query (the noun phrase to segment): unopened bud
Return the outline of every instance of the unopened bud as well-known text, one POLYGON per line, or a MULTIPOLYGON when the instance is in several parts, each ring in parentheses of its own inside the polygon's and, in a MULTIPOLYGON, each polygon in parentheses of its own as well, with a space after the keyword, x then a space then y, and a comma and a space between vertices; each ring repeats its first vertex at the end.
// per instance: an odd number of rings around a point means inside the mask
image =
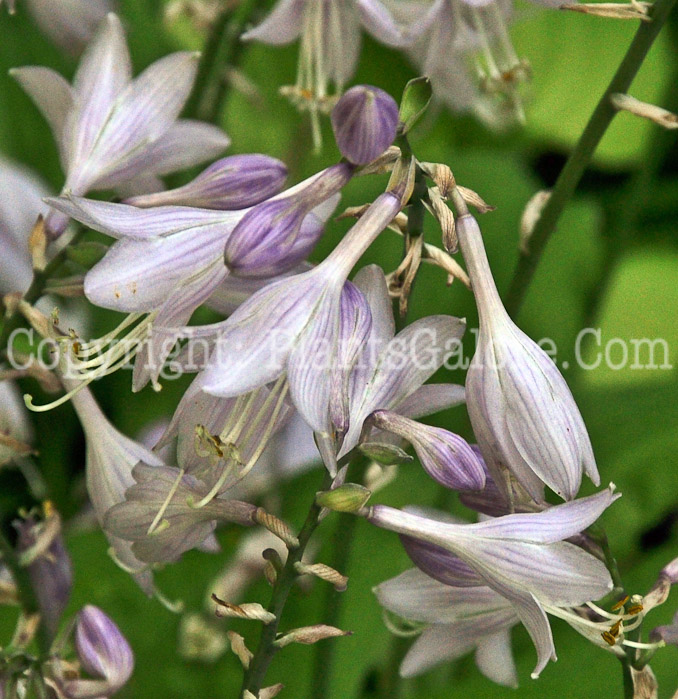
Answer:
POLYGON ((223 210, 237 210, 256 205, 281 191, 287 176, 287 168, 281 161, 265 155, 257 154, 229 156, 215 162, 189 183, 181 187, 156 193, 137 196, 127 199, 125 203, 142 208, 165 205, 176 205, 223 210))
POLYGON ((393 433, 409 441, 413 446, 424 468, 430 476, 443 486, 458 490, 481 490, 485 483, 485 471, 477 455, 468 443, 461 437, 444 429, 422 424, 393 412, 380 410, 373 413, 370 419, 376 427, 393 433))
POLYGON ((365 165, 376 159, 390 146, 395 138, 398 124, 398 107, 392 97, 382 90, 371 86, 359 85, 348 90, 337 103, 332 111, 331 120, 336 141, 340 151, 345 158, 356 165, 365 165))
POLYGON ((343 512, 354 513, 360 510, 367 502, 371 496, 371 492, 363 486, 353 483, 346 483, 332 490, 318 492, 316 495, 316 503, 321 506, 337 512, 343 512))
POLYGON ((278 648, 282 648, 293 643, 298 643, 308 645, 313 644, 321 640, 336 637, 352 635, 353 631, 345 631, 332 626, 321 624, 311 626, 303 627, 294 630, 276 640, 273 644, 278 648))
POLYGON ((359 446, 360 451, 371 459, 379 464, 387 465, 411 463, 414 459, 397 445, 387 443, 365 442, 359 446))

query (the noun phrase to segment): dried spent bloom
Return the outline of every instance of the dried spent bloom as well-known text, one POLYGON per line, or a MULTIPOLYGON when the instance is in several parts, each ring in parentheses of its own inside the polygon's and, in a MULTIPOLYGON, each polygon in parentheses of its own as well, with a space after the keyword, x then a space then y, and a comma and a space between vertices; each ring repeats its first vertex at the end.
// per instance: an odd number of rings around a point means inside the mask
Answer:
POLYGON ((329 113, 355 71, 360 49, 360 29, 361 25, 378 40, 390 46, 408 46, 427 26, 416 21, 400 25, 395 23, 389 12, 380 0, 279 0, 271 13, 262 23, 242 36, 243 40, 254 40, 273 45, 285 45, 300 37, 299 67, 296 85, 281 89, 301 110, 310 110, 315 146, 320 145, 319 113, 329 113))
MULTIPOLYGON (((31 97, 47 120, 59 148, 61 164, 66 176, 62 194, 79 196, 96 189, 117 189, 136 194, 163 188, 158 176, 195 165, 219 154, 229 143, 227 136, 219 129, 209 124, 178 118, 192 87, 197 67, 197 54, 186 52, 172 54, 152 64, 136 79, 132 80, 130 59, 120 20, 110 13, 103 22, 81 60, 72 87, 60 75, 49 68, 34 66, 13 69, 11 73, 31 97)), ((53 236, 58 236, 65 228, 69 219, 54 211, 46 218, 47 227, 53 236)))
POLYGON ((79 613, 76 625, 75 636, 76 650, 83 669, 95 679, 62 679, 61 687, 67 699, 98 699, 112 696, 124 686, 131 676, 134 665, 133 653, 127 641, 113 621, 100 609, 92 605, 87 605, 79 613))
POLYGON ((466 380, 466 400, 473 429, 485 461, 497 485, 511 498, 511 479, 515 478, 537 502, 543 500, 543 483, 564 499, 571 500, 577 495, 584 471, 597 486, 600 481, 590 440, 582 418, 569 388, 550 357, 532 340, 515 325, 502 305, 488 262, 478 224, 471 215, 465 214, 456 221, 459 242, 466 263, 478 309, 480 325, 476 351, 469 368, 466 380))
POLYGON ((136 196, 126 199, 124 203, 143 208, 166 205, 188 206, 206 209, 233 210, 243 209, 257 204, 280 192, 287 176, 287 167, 279 160, 262 154, 248 154, 231 156, 218 160, 207 168, 189 183, 175 189, 136 196))
POLYGON ((420 541, 428 553, 439 551, 443 553, 430 560, 425 572, 444 583, 458 586, 485 585, 507 599, 528 631, 537 649, 538 661, 532 676, 538 676, 550 659, 556 656, 546 611, 563 616, 557 609, 584 604, 602 597, 612 589, 613 584, 605 565, 595 557, 565 540, 589 527, 617 497, 610 488, 593 496, 553 507, 541 513, 508 515, 473 524, 458 524, 445 522, 379 505, 366 508, 364 514, 373 524, 411 538, 408 551, 415 551, 420 541))
POLYGON ((398 106, 391 96, 382 90, 371 86, 359 85, 348 90, 338 101, 331 113, 332 126, 337 144, 342 155, 355 165, 364 165, 371 162, 387 150, 395 138, 399 119, 398 106))

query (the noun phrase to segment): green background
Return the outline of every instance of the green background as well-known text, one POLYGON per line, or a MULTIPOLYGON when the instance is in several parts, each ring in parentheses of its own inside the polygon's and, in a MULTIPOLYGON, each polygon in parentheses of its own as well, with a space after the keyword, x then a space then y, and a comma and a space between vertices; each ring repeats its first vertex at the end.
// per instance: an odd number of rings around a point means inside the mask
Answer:
MULTIPOLYGON (((651 124, 624 113, 614 121, 549 244, 518 321, 533 338, 552 338, 559 348, 558 359, 589 428, 603 482, 614 481, 624 496, 603 516, 629 592, 647 592, 661 567, 678 554, 678 468, 677 370, 585 369, 575 365, 575 342, 581 327, 600 327, 603 347, 583 343, 583 357, 590 363, 612 338, 664 338, 670 349, 669 363, 678 362, 678 154, 675 139, 651 124), (657 157, 661 163, 657 179, 638 195, 642 212, 633 226, 620 229, 624 205, 632 195, 636 173, 657 157)), ((524 205, 536 191, 550 186, 624 53, 636 24, 520 5, 513 34, 519 54, 530 60, 534 73, 524 128, 497 135, 467 118, 434 108, 411 138, 419 159, 450 164, 459 183, 475 190, 498 209, 480 219, 499 290, 507 289, 516 260, 519 222, 524 205)), ((70 406, 36 418, 40 465, 56 507, 64 514, 76 577, 70 614, 86 603, 97 604, 115 619, 135 650, 136 670, 120 697, 236 697, 241 677, 239 662, 229 652, 210 665, 183 659, 177 652, 181 617, 146 599, 131 580, 109 561, 104 536, 73 519, 85 504, 83 439, 70 406)), ((410 566, 396 537, 360 521, 355 528, 340 626, 355 632, 349 637, 324 642, 336 645, 331 677, 332 699, 398 695, 381 689, 390 679, 403 645, 385 629, 371 587, 410 566)), ((277 93, 278 86, 295 80, 297 45, 277 48, 253 44, 244 48, 238 68, 257 89, 256 98, 231 90, 219 120, 234 141, 229 153, 262 152, 282 158, 290 166, 290 181, 297 181, 338 158, 327 122, 324 152, 311 155, 308 125, 277 93)), ((20 2, 17 17, 0 10, 0 151, 38 171, 56 192, 62 183, 55 145, 41 116, 6 73, 11 66, 49 64, 70 77, 77 63, 61 53, 35 28, 20 2)), ((561 621, 552 620, 559 660, 548 666, 537 682, 529 678, 536 654, 523 628, 513 634, 522 697, 621 695, 621 671, 613 656, 589 645, 561 621)), ((185 21, 168 30, 161 22, 163 3, 151 0, 127 0, 120 3, 136 70, 176 48, 200 48, 202 37, 185 21)), ((172 411, 186 382, 169 382, 159 395, 148 389, 132 397, 128 373, 104 379, 94 390, 112 421, 128 435, 172 411)), ((211 579, 228 563, 241 532, 231 528, 218 532, 224 551, 218 555, 192 552, 157 574, 159 585, 171 599, 182 599, 188 612, 202 611, 211 579)), ((515 695, 481 677, 470 657, 400 684, 399 697, 430 699, 461 696, 500 697, 515 695)), ((653 48, 633 87, 632 95, 675 109, 678 44, 675 17, 653 48)), ((410 318, 441 312, 467 318, 470 329, 478 324, 470 293, 458 283, 447 289, 441 271, 424 266, 415 286, 410 318)), ((355 82, 375 83, 397 98, 415 71, 403 56, 366 38, 355 82)), ((376 495, 373 502, 446 506, 459 513, 464 511, 414 464, 401 468, 398 479, 376 495)), ((309 697, 315 648, 294 645, 278 655, 268 675, 268 683, 284 682, 286 697, 309 697)), ((309 591, 295 590, 283 616, 282 629, 322 622, 327 590, 318 580, 309 591)), ((319 469, 277 489, 284 517, 298 528, 322 476, 319 469)), ((15 471, 0 471, 0 509, 6 522, 31 501, 15 471)), ((678 687, 676 648, 659 652, 652 664, 660 683, 660 697, 671 697, 678 687)), ((369 249, 364 262, 378 262, 388 271, 398 265, 402 242, 387 232, 369 249)), ((348 206, 370 201, 384 188, 384 177, 356 180, 347 187, 341 204, 348 206)), ((320 525, 318 561, 329 561, 337 521, 334 515, 320 525)), ((471 437, 465 411, 461 408, 435 417, 433 422, 471 437)), ((334 246, 350 224, 333 221, 313 256, 318 260, 334 246)), ((217 622, 216 629, 235 628, 255 648, 256 624, 217 622)), ((668 623, 677 607, 675 598, 652 614, 647 625, 668 623)), ((0 608, 0 645, 9 637, 16 612, 0 608)), ((249 589, 246 600, 267 603, 270 592, 262 581, 249 589)), ((96 320, 95 334, 113 326, 114 314, 102 313, 96 320)), ((427 220, 428 242, 437 242, 434 221, 427 220)), ((463 373, 442 374, 436 379, 463 382, 463 373)), ((589 482, 582 493, 594 492, 589 482)))

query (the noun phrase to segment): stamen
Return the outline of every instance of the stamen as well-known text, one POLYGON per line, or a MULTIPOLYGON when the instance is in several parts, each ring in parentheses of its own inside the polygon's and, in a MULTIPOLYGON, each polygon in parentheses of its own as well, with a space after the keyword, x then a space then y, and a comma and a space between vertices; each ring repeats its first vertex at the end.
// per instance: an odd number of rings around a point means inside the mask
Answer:
POLYGON ((122 562, 119 558, 114 548, 110 547, 107 552, 109 556, 119 568, 131 575, 137 575, 142 573, 150 569, 150 565, 144 565, 138 568, 134 568, 122 562))
POLYGON ((629 595, 625 595, 622 599, 617 602, 611 607, 612 611, 616 611, 620 609, 625 606, 625 604, 629 601, 630 597, 629 595))
POLYGON ((646 643, 638 642, 627 640, 623 640, 622 645, 628 646, 633 648, 653 650, 664 647, 666 644, 666 642, 662 640, 654 643, 646 643))
POLYGON ((173 602, 166 597, 158 588, 154 586, 153 589, 153 596, 169 611, 176 614, 180 614, 184 609, 185 606, 183 600, 178 600, 173 602))
MULTIPOLYGON (((182 468, 172 486, 166 498, 152 522, 147 531, 147 535, 153 534, 177 490, 185 473, 185 469, 182 468)), ((165 520, 163 521, 168 523, 163 528, 163 530, 169 526, 169 522, 165 520)))

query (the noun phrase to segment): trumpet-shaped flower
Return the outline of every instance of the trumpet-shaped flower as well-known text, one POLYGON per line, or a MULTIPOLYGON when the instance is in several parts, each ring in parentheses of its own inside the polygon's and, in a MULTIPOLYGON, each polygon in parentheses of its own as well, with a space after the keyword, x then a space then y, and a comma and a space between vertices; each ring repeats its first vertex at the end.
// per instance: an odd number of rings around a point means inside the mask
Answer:
POLYGON ((416 21, 398 26, 380 0, 279 0, 272 12, 261 24, 243 35, 243 40, 254 40, 273 45, 285 45, 300 37, 299 66, 296 86, 281 89, 301 110, 310 110, 316 146, 320 139, 318 112, 328 113, 355 71, 360 49, 360 25, 377 39, 391 46, 407 46, 426 28, 426 23, 416 21))
MULTIPOLYGON (((88 493, 99 523, 103 527, 106 512, 115 505, 123 501, 127 489, 135 483, 131 470, 140 461, 157 467, 164 466, 163 462, 152 452, 138 443, 124 436, 108 421, 88 389, 85 388, 73 395, 72 402, 85 433, 87 458, 86 469, 86 480, 88 493)), ((145 592, 150 595, 154 591, 151 572, 133 553, 129 542, 113 535, 104 529, 117 561, 133 575, 135 579, 145 592)))
POLYGON ((372 523, 411 538, 410 550, 416 550, 418 540, 424 543, 425 552, 442 554, 432 558, 429 554, 426 573, 445 583, 460 586, 485 585, 509 601, 518 617, 527 629, 537 649, 538 659, 533 676, 537 676, 556 654, 546 612, 565 606, 576 606, 602 597, 612 589, 612 581, 606 568, 598 559, 574 545, 563 541, 589 527, 617 497, 610 488, 596 495, 554 507, 539 513, 508 515, 473 524, 458 524, 445 522, 379 505, 365 509, 365 515, 372 523))
POLYGON ((586 472, 596 485, 600 482, 591 445, 585 425, 569 388, 550 357, 533 341, 514 324, 504 309, 492 276, 477 222, 468 213, 457 220, 457 231, 478 308, 480 327, 476 351, 468 371, 466 382, 466 400, 473 429, 485 461, 497 485, 511 498, 511 478, 515 478, 537 502, 543 500, 543 483, 568 501, 575 497, 581 484, 582 472, 586 472))
MULTIPOLYGON (((55 207, 91 227, 119 239, 85 277, 85 295, 96 305, 133 314, 150 314, 125 338, 130 341, 117 347, 134 353, 142 349, 135 366, 134 387, 137 391, 150 380, 155 383, 165 360, 195 309, 211 295, 232 271, 223 264, 224 250, 230 251, 234 261, 234 272, 264 278, 276 276, 293 268, 308 255, 321 234, 327 219, 337 204, 334 179, 324 198, 307 200, 303 193, 323 177, 321 173, 288 191, 288 207, 298 207, 294 194, 305 201, 299 217, 292 226, 246 229, 247 236, 238 233, 248 214, 260 208, 224 211, 177 206, 163 206, 145 209, 78 198, 50 200, 55 207)), ((82 346, 89 359, 83 361, 83 370, 91 376, 93 371, 108 372, 120 357, 106 345, 97 342, 82 346), (99 343, 103 352, 103 365, 90 355, 99 343)), ((123 322, 122 330, 137 322, 141 316, 133 315, 123 322)))
POLYGON ((458 587, 443 584, 414 568, 377 586, 374 591, 380 604, 388 611, 407 621, 421 622, 425 627, 404 658, 399 673, 404 677, 415 676, 442 662, 455 660, 475 649, 475 660, 480 671, 491 680, 501 685, 516 687, 518 683, 516 669, 511 649, 510 629, 520 621, 510 603, 498 593, 486 586, 458 587))
POLYGON ((207 367, 200 376, 201 389, 211 394, 226 397, 234 397, 266 384, 287 372, 292 402, 311 428, 321 432, 326 428, 329 408, 329 371, 336 356, 341 322, 341 297, 347 275, 365 250, 402 208, 404 195, 394 191, 385 193, 378 198, 326 259, 312 270, 269 285, 255 294, 222 323, 195 330, 193 334, 217 335, 216 344, 207 367))
POLYGON ((161 468, 139 464, 132 470, 136 484, 127 490, 124 501, 111 508, 105 518, 105 528, 115 536, 131 542, 132 552, 141 560, 147 562, 167 562, 176 561, 182 553, 203 543, 214 530, 218 521, 234 522, 246 526, 254 524, 257 507, 244 502, 215 497, 202 507, 195 507, 210 489, 193 476, 183 474, 176 468, 165 467, 161 468), (157 516, 162 510, 162 519, 153 529, 157 516))
MULTIPOLYGON (((189 52, 175 53, 154 63, 135 80, 131 80, 131 64, 121 24, 115 15, 109 13, 82 58, 72 86, 51 69, 36 66, 13 69, 12 74, 32 98, 47 120, 58 144, 62 168, 66 175, 63 193, 79 196, 96 189, 124 189, 135 193, 162 188, 157 176, 195 165, 220 153, 230 141, 221 130, 209 124, 177 119, 192 87, 197 65, 197 55, 189 52)), ((46 220, 48 228, 55 237, 64 231, 68 219, 53 211, 46 220)))

